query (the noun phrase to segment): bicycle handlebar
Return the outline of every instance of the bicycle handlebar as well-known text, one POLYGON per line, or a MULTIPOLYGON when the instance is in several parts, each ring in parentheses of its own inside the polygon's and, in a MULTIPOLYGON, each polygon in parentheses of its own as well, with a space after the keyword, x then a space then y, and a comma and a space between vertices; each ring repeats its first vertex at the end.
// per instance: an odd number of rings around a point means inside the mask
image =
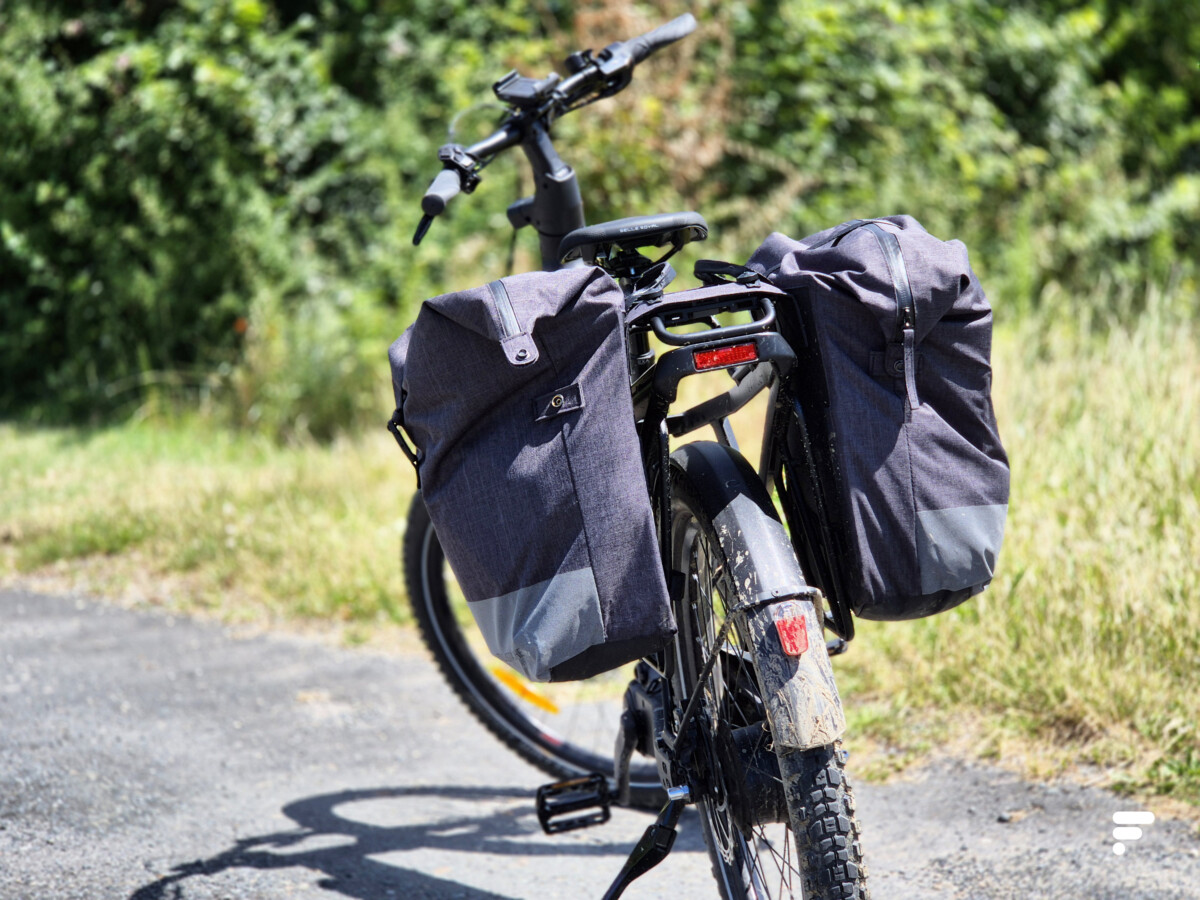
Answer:
POLYGON ((426 192, 422 199, 422 209, 425 214, 431 216, 439 215, 444 209, 447 203, 461 191, 461 182, 459 173, 452 169, 443 169, 435 178, 426 192))
POLYGON ((697 23, 692 14, 688 13, 625 43, 635 66, 650 55, 665 46, 681 39, 694 31, 697 23))
POLYGON ((539 122, 546 130, 558 115, 617 92, 629 83, 633 67, 664 47, 681 39, 696 29, 696 20, 689 12, 636 38, 610 45, 594 57, 590 50, 572 56, 568 63, 578 60, 572 75, 561 81, 556 76, 537 82, 521 78, 514 72, 496 85, 496 93, 513 108, 510 116, 496 133, 465 151, 460 145, 446 145, 438 153, 445 167, 434 179, 422 198, 423 218, 414 237, 414 244, 420 243, 434 218, 444 211, 448 202, 460 193, 473 191, 479 180, 477 172, 502 150, 521 142, 539 122), (501 92, 517 83, 510 92, 501 92))

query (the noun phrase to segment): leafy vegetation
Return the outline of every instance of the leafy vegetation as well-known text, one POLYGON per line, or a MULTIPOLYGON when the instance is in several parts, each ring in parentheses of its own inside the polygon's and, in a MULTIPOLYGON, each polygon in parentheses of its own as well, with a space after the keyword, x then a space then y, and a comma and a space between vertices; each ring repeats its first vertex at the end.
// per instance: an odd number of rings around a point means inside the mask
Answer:
POLYGON ((349 305, 352 298, 322 290, 323 274, 351 269, 368 251, 365 234, 354 234, 381 203, 380 186, 364 163, 365 123, 323 74, 320 58, 301 40, 302 24, 271 38, 263 32, 261 4, 190 4, 170 13, 148 5, 118 12, 40 13, 16 6, 3 32, 5 65, 0 70, 0 96, 9 130, 4 158, 4 293, 0 296, 6 409, 48 404, 73 417, 87 416, 141 392, 148 374, 166 372, 195 385, 237 361, 259 296, 288 297, 293 308, 320 294, 322 303, 349 305))
MULTIPOLYGON (((491 167, 477 197, 460 201, 419 252, 408 246, 419 195, 436 170, 435 150, 450 126, 464 143, 490 129, 498 115, 488 87, 509 65, 537 75, 574 48, 601 45, 648 29, 680 11, 674 4, 607 1, 583 7, 540 0, 479 4, 456 0, 133 0, 120 4, 0 2, 0 345, 0 415, 81 421, 200 399, 216 417, 275 436, 327 438, 378 418, 370 385, 379 380, 383 347, 425 295, 502 274, 509 250, 502 208, 523 190, 517 153, 491 167)), ((1006 309, 1032 310, 1050 290, 1100 298, 1114 285, 1137 294, 1174 279, 1184 293, 1194 290, 1200 219, 1200 35, 1185 6, 1148 0, 1028 3, 790 0, 783 3, 701 3, 699 34, 648 63, 628 92, 561 123, 560 146, 581 175, 592 220, 668 208, 700 208, 716 228, 716 253, 743 259, 768 229, 803 233, 848 217, 910 211, 936 232, 965 238, 992 293, 1006 309)), ((518 265, 532 263, 528 238, 518 251, 518 265)))
MULTIPOLYGON (((1200 109, 1200 43, 1190 27, 1155 45, 1141 30, 1170 27, 1171 8, 1163 4, 1027 3, 1000 5, 986 2, 897 4, 883 0, 786 4, 781 11, 788 28, 771 27, 776 14, 769 6, 749 6, 739 21, 752 46, 740 42, 736 81, 749 95, 745 114, 729 124, 748 142, 769 145, 781 161, 799 162, 823 183, 786 216, 801 232, 869 210, 908 209, 936 233, 957 234, 967 241, 993 289, 1008 303, 1029 308, 1052 282, 1072 293, 1094 294, 1098 277, 1138 282, 1164 281, 1181 260, 1194 258, 1200 199, 1195 115, 1200 109), (1150 78, 1167 90, 1147 106, 1150 78), (1138 52, 1155 56, 1156 63, 1138 62, 1138 52)), ((777 181, 777 173, 753 165, 742 168, 733 193, 754 197, 777 181)))

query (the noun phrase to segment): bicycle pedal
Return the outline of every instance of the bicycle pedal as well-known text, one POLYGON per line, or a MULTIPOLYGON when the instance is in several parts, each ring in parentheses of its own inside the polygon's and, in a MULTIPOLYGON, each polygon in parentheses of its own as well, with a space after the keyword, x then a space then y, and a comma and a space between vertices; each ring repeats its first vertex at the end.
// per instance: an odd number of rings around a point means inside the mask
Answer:
POLYGON ((546 834, 555 834, 606 823, 611 817, 610 809, 614 799, 605 776, 597 772, 587 776, 542 786, 537 791, 536 806, 539 823, 546 834))

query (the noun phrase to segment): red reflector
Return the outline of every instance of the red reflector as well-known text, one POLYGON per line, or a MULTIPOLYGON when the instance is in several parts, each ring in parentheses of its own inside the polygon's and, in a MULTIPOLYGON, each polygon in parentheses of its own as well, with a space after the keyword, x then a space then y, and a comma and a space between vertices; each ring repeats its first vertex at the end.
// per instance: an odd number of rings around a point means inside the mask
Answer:
POLYGON ((703 351, 697 351, 693 353, 695 368, 700 371, 754 361, 758 359, 756 343, 749 343, 736 345, 703 351))
POLYGON ((808 650, 807 622, 801 604, 793 601, 780 604, 773 609, 773 617, 778 635, 785 654, 796 657, 808 650))

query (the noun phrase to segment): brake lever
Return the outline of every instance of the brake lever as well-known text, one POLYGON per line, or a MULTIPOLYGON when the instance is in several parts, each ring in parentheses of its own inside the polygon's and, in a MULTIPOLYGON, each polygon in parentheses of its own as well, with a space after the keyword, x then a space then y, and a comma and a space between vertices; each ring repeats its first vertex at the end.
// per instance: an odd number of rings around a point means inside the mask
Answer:
POLYGON ((629 85, 632 79, 634 65, 632 56, 625 42, 616 42, 594 54, 590 49, 572 54, 567 61, 567 67, 572 73, 556 85, 548 102, 538 109, 539 116, 551 115, 557 112, 573 111, 597 101, 615 95, 629 85), (578 90, 586 85, 587 91, 578 90))
POLYGON ((421 242, 428 232, 434 220, 432 215, 424 214, 418 225, 412 241, 414 246, 418 246, 421 242))
POLYGON ((615 94, 624 89, 631 82, 634 65, 633 58, 625 43, 619 42, 605 47, 595 58, 600 73, 604 80, 604 85, 600 95, 595 99, 602 99, 615 94))

